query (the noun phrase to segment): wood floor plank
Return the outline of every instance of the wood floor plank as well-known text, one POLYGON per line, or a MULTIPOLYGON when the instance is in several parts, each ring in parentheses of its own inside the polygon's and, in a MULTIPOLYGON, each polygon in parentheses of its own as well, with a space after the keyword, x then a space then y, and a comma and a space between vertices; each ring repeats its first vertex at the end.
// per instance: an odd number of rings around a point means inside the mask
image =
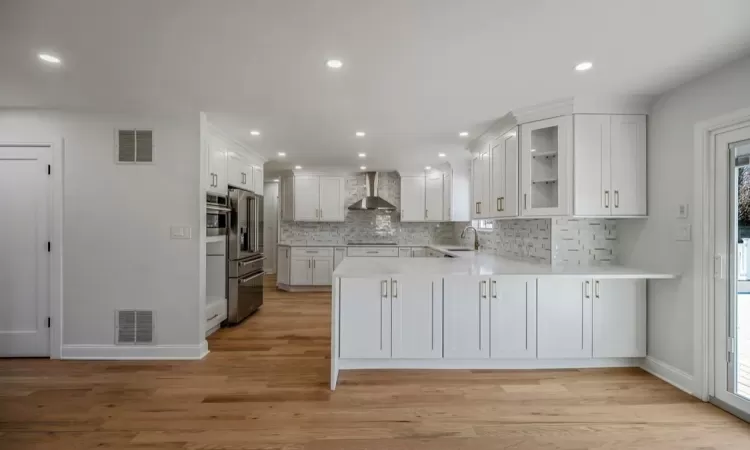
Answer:
POLYGON ((328 390, 330 359, 330 293, 288 293, 275 290, 273 277, 267 277, 265 306, 245 323, 218 331, 209 340, 210 353, 203 361, 131 362, 105 361, 98 362, 0 359, 0 450, 33 449, 232 449, 263 450, 582 449, 750 449, 750 425, 710 405, 703 403, 637 368, 613 369, 550 370, 342 371, 337 392, 328 390))

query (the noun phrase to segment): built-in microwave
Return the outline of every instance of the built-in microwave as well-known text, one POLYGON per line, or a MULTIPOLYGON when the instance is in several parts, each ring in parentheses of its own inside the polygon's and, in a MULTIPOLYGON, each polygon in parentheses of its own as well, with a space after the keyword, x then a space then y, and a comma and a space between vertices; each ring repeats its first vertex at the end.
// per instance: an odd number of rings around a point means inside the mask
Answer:
POLYGON ((221 236, 227 234, 227 228, 229 208, 229 200, 228 196, 208 193, 206 199, 206 236, 221 236))

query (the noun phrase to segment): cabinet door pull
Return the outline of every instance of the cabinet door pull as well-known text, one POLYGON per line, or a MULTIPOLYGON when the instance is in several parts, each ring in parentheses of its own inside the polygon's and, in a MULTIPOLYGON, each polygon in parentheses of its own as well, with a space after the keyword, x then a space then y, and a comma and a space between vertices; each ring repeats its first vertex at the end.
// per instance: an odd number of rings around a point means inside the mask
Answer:
POLYGON ((585 293, 585 298, 590 298, 590 281, 585 281, 585 285, 584 289, 585 293))
POLYGON ((498 212, 503 210, 502 209, 501 197, 498 197, 496 201, 496 208, 498 212))
POLYGON ((480 200, 479 205, 479 212, 481 215, 482 211, 482 203, 480 200))
POLYGON ((480 202, 476 202, 475 207, 475 214, 479 214, 480 213, 479 208, 479 206, 480 202))
POLYGON ((501 211, 505 212, 504 211, 504 197, 505 196, 501 197, 501 211))
POLYGON ((614 204, 615 208, 619 208, 619 190, 615 190, 614 193, 614 204))
POLYGON ((387 293, 387 284, 388 286, 387 280, 382 280, 381 283, 381 295, 383 298, 387 298, 388 294, 387 293))
POLYGON ((483 298, 487 298, 487 282, 485 281, 481 281, 481 297, 483 298))
POLYGON ((524 210, 525 210, 529 209, 527 207, 527 195, 528 194, 524 193, 524 210))
POLYGON ((609 190, 605 190, 604 193, 604 206, 605 208, 609 208, 609 190))
POLYGON ((428 211, 429 210, 425 209, 425 217, 423 218, 427 219, 428 217, 428 211))
POLYGON ((491 283, 491 297, 493 298, 497 298, 497 282, 494 280, 492 280, 491 283))
POLYGON ((313 268, 317 267, 316 266, 316 260, 314 259, 312 260, 313 268))
POLYGON ((392 297, 394 298, 398 298, 398 281, 393 279, 391 288, 392 290, 392 297))
POLYGON ((596 298, 600 298, 600 284, 599 280, 597 280, 594 282, 595 296, 596 298))

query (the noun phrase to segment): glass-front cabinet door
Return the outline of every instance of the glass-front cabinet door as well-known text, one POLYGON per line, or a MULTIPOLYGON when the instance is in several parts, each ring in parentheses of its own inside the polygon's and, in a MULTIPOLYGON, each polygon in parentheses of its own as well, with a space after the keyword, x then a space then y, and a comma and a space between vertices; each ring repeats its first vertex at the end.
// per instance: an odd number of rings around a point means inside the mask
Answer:
POLYGON ((570 184, 572 180, 572 165, 570 160, 572 145, 572 116, 562 116, 521 125, 521 158, 522 162, 521 179, 522 189, 521 216, 551 216, 566 215, 570 213, 570 184))

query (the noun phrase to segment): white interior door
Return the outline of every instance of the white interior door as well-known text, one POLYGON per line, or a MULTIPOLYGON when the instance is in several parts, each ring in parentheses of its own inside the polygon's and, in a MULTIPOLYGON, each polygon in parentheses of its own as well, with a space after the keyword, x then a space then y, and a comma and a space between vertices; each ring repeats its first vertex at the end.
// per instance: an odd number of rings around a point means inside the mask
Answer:
POLYGON ((49 178, 47 166, 50 162, 49 148, 33 147, 0 147, 0 356, 49 356, 49 254, 48 250, 49 232, 49 178))
POLYGON ((715 169, 714 238, 715 254, 720 262, 715 273, 714 292, 714 342, 713 397, 750 416, 750 281, 747 268, 748 248, 746 242, 750 242, 750 211, 750 163, 750 125, 716 135, 715 169))
POLYGON ((264 254, 266 257, 264 264, 264 269, 269 273, 277 273, 277 249, 279 217, 279 183, 265 183, 264 190, 264 222, 265 226, 264 239, 264 254))

